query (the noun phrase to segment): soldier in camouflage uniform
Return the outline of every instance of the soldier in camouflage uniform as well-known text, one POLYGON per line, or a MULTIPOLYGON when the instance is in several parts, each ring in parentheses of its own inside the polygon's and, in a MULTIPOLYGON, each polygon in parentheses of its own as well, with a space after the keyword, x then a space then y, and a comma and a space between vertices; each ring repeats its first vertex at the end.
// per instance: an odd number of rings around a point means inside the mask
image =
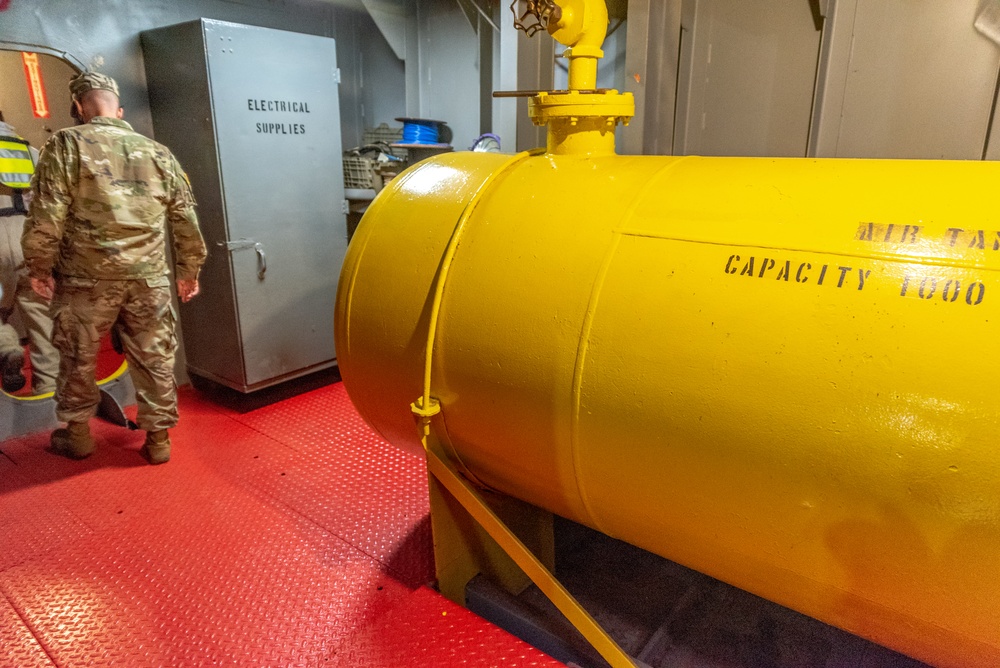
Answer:
POLYGON ((100 396, 95 380, 96 359, 102 338, 117 321, 137 395, 139 427, 147 432, 142 453, 153 464, 169 461, 170 443, 167 430, 177 423, 177 396, 173 372, 176 339, 165 245, 168 223, 172 232, 177 288, 180 299, 186 302, 199 292, 198 275, 207 253, 198 225, 192 191, 179 164, 167 148, 135 132, 122 118, 116 82, 104 74, 84 72, 70 82, 74 108, 83 124, 54 133, 42 149, 32 187, 34 195, 21 243, 34 290, 52 301, 53 341, 61 355, 56 393, 58 418, 68 426, 52 433, 52 448, 58 453, 75 459, 89 456, 95 448, 88 422, 96 413, 100 396))

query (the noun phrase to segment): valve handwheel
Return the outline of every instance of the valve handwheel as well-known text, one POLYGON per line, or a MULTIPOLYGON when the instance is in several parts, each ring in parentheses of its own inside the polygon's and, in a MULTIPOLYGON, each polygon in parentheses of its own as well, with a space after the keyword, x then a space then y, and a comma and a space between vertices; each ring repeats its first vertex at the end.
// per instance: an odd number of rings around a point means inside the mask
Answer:
POLYGON ((562 9, 552 0, 514 0, 511 4, 510 8, 515 18, 514 24, 516 28, 523 31, 530 37, 542 30, 546 30, 550 21, 558 22, 561 17, 562 9))

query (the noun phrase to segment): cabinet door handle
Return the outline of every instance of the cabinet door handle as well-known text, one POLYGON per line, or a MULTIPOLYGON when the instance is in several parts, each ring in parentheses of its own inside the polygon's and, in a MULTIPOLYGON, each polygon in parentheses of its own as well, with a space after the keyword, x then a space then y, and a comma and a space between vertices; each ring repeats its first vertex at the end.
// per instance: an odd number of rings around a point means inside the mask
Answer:
POLYGON ((267 263, 266 254, 262 243, 252 239, 242 238, 237 240, 216 242, 218 246, 225 248, 230 252, 252 249, 256 252, 258 261, 258 280, 264 280, 267 269, 267 263))
POLYGON ((258 276, 259 280, 264 280, 267 269, 267 261, 262 242, 257 242, 253 245, 258 258, 258 276))

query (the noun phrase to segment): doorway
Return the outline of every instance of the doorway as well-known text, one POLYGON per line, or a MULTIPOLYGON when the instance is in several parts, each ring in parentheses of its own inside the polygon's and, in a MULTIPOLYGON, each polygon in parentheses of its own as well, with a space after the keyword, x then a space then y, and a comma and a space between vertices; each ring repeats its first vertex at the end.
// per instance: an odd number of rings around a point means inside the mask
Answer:
MULTIPOLYGON (((57 361, 54 354, 40 357, 34 346, 40 321, 39 305, 27 305, 22 295, 31 291, 24 273, 20 242, 25 216, 13 204, 11 189, 0 186, 0 253, 0 284, 4 288, 0 303, 0 322, 12 327, 23 346, 25 360, 20 373, 24 379, 23 387, 17 388, 14 375, 5 373, 3 388, 4 399, 25 400, 0 408, 0 413, 10 413, 8 407, 20 416, 0 415, 0 433, 12 422, 12 429, 6 435, 29 430, 23 423, 27 414, 37 412, 44 419, 51 410, 39 410, 37 399, 52 397, 57 361), (46 361, 44 373, 36 374, 31 362, 33 356, 46 361), (26 410, 29 403, 34 410, 26 410)), ((37 161, 38 152, 56 131, 76 124, 70 113, 69 82, 79 72, 79 68, 62 58, 47 52, 18 50, 0 43, 0 123, 0 134, 20 138, 29 142, 32 160, 37 161)), ((97 378, 102 386, 124 375, 126 370, 123 356, 114 351, 110 338, 106 336, 98 362, 97 378)))
POLYGON ((6 50, 0 45, 0 113, 5 121, 17 129, 18 133, 34 147, 40 149, 51 134, 62 128, 71 126, 75 123, 70 115, 68 83, 78 72, 75 67, 61 58, 45 53, 6 50))

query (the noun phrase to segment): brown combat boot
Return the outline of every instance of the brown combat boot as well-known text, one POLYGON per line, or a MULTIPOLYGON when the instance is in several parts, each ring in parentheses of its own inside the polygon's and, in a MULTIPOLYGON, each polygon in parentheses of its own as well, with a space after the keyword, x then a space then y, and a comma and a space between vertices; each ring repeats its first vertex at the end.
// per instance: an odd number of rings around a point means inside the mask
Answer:
POLYGON ((69 422, 67 427, 55 430, 51 436, 51 446, 54 453, 73 459, 83 459, 89 456, 94 452, 96 445, 90 433, 89 422, 69 422))
POLYGON ((10 393, 14 393, 22 389, 26 383, 26 379, 22 372, 25 359, 23 349, 15 349, 3 356, 2 362, 0 362, 0 383, 4 392, 10 393))
POLYGON ((148 431, 141 450, 143 457, 152 465, 162 464, 169 461, 171 444, 168 435, 168 431, 166 429, 157 431, 148 431))

